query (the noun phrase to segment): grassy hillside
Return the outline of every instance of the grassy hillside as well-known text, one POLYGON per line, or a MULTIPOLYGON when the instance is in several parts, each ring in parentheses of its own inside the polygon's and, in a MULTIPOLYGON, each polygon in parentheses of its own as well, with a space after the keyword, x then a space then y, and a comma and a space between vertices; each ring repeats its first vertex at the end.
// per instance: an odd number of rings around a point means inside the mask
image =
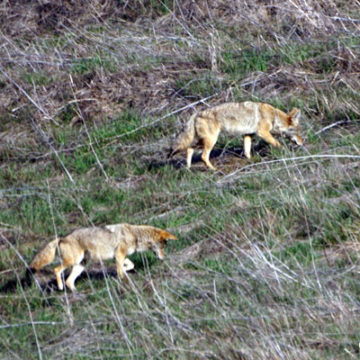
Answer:
POLYGON ((360 39, 360 4, 355 1, 336 0, 206 1, 60 1, 52 2, 6 2, 0 6, 0 341, 0 359, 355 359, 359 357, 360 235, 360 39), (51 265, 29 280, 24 270, 36 252, 49 240, 81 226, 100 225, 125 222, 165 227, 181 239, 168 244, 164 263, 150 253, 131 255, 137 271, 130 273, 128 285, 117 278, 114 261, 87 264, 87 272, 76 282, 78 293, 56 291, 51 265), (306 147, 298 148, 282 137, 283 150, 275 149, 255 137, 252 162, 243 156, 242 139, 221 135, 210 159, 218 171, 208 171, 196 155, 190 172, 186 167, 184 154, 167 161, 166 154, 172 137, 193 112, 228 101, 264 101, 289 112, 294 105, 302 110, 301 128, 306 147))

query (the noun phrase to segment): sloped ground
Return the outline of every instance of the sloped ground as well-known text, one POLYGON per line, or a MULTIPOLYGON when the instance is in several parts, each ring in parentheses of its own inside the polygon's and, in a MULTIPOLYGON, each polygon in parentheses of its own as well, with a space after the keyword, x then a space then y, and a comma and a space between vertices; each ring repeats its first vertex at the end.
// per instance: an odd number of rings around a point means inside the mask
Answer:
POLYGON ((0 55, 0 313, 0 358, 149 358, 204 359, 210 358, 272 359, 357 358, 359 353, 359 224, 360 149, 359 124, 359 4, 351 1, 199 1, 129 2, 109 1, 4 2, 0 7, 1 40, 0 55), (132 256, 137 268, 126 285, 115 277, 114 262, 87 265, 88 273, 77 281, 78 294, 60 293, 55 288, 50 267, 38 274, 37 282, 25 276, 25 266, 40 247, 57 234, 65 234, 77 227, 120 222, 143 223, 166 228, 177 234, 181 240, 168 244, 167 259, 162 264, 150 254, 132 256), (303 110, 302 131, 307 145, 300 150, 281 138, 286 150, 273 149, 256 138, 252 163, 243 158, 241 140, 222 135, 211 157, 219 171, 209 173, 195 155, 193 171, 186 170, 183 154, 167 162, 166 153, 171 137, 194 110, 229 101, 250 100, 269 102, 287 111, 295 106, 303 110))

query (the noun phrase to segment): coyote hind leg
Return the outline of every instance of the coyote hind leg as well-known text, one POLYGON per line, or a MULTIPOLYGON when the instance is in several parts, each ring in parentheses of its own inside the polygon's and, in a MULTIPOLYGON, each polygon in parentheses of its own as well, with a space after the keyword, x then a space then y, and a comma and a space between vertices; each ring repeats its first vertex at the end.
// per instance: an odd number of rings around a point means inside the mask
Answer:
POLYGON ((216 125, 211 126, 210 127, 211 123, 206 125, 208 126, 207 131, 202 138, 203 146, 203 151, 201 157, 202 161, 204 162, 207 167, 213 170, 217 170, 216 169, 211 163, 209 159, 211 151, 216 143, 217 140, 220 132, 220 128, 216 125))
POLYGON ((69 266, 65 266, 62 264, 56 267, 55 266, 54 272, 56 277, 58 288, 61 292, 64 288, 64 285, 62 279, 62 272, 69 266))
POLYGON ((66 284, 71 291, 75 291, 76 289, 74 284, 77 277, 83 272, 84 268, 85 267, 79 264, 75 264, 77 265, 74 265, 71 272, 66 281, 66 284))
POLYGON ((80 264, 84 257, 84 251, 74 248, 68 244, 64 244, 60 243, 60 251, 62 260, 62 264, 55 268, 54 270, 56 277, 59 290, 64 290, 64 285, 62 280, 62 276, 63 271, 72 266, 72 270, 65 283, 72 291, 75 290, 74 282, 84 269, 80 264))
POLYGON ((201 157, 202 161, 204 162, 206 166, 212 170, 216 170, 216 168, 211 164, 210 159, 209 161, 211 151, 213 148, 217 140, 213 141, 207 139, 205 140, 204 141, 204 146, 203 151, 201 157))

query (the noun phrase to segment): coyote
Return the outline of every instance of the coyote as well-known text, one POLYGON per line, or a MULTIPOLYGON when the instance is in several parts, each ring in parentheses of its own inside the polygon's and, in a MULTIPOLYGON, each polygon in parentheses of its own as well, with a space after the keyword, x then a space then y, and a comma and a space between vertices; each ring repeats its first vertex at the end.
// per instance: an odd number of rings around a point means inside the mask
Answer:
POLYGON ((282 147, 282 145, 273 137, 271 133, 277 134, 282 133, 286 134, 295 142, 299 145, 304 144, 300 134, 299 126, 300 110, 295 108, 287 114, 280 110, 266 103, 257 103, 248 101, 240 103, 227 103, 193 114, 190 118, 182 132, 177 136, 169 153, 169 157, 181 151, 187 150, 187 167, 190 168, 195 145, 202 144, 203 148, 201 159, 211 170, 216 170, 209 160, 210 153, 218 138, 220 131, 224 131, 231 134, 244 135, 244 153, 249 160, 251 156, 251 134, 256 134, 272 145, 282 147))
POLYGON ((162 261, 165 257, 164 251, 167 240, 171 239, 176 240, 175 236, 164 230, 155 227, 143 225, 117 224, 103 227, 98 227, 80 228, 61 238, 56 238, 46 245, 34 258, 29 266, 31 270, 37 271, 53 261, 55 257, 55 252, 58 247, 61 259, 61 264, 54 269, 58 287, 59 290, 63 290, 64 286, 61 275, 65 269, 72 267, 70 274, 66 280, 66 284, 72 291, 76 290, 74 285, 76 278, 84 271, 84 266, 80 265, 86 253, 92 258, 99 261, 113 258, 115 256, 116 260, 118 277, 123 278, 125 272, 131 270, 135 266, 126 256, 138 251, 152 250, 162 261))

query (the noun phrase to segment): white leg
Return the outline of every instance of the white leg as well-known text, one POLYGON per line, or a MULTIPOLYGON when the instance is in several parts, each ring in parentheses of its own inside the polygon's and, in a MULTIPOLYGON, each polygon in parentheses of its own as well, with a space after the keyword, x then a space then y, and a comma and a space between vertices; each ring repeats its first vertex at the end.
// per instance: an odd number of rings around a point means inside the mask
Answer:
POLYGON ((134 263, 130 260, 127 258, 126 258, 123 265, 123 271, 126 272, 131 270, 134 269, 134 263))
POLYGON ((78 276, 83 272, 84 268, 84 266, 77 264, 75 265, 74 265, 71 272, 66 281, 66 285, 69 286, 67 287, 73 291, 76 290, 74 284, 75 281, 78 276))
POLYGON ((194 149, 192 148, 188 148, 187 151, 187 167, 190 168, 191 166, 192 158, 194 151, 194 149))
POLYGON ((249 160, 251 157, 251 145, 252 141, 251 136, 247 135, 244 138, 244 151, 245 155, 249 160))

